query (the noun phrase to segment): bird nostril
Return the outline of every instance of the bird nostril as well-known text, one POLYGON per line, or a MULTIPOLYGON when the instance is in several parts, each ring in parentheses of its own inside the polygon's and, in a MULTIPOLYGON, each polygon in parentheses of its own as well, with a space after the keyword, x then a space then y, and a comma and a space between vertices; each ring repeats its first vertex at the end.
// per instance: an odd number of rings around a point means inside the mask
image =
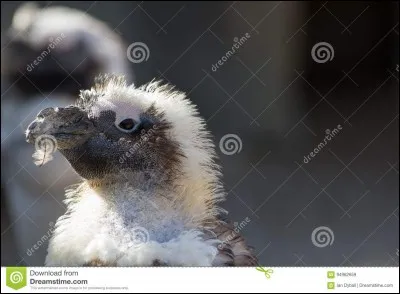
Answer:
POLYGON ((37 123, 38 122, 34 121, 28 126, 28 130, 32 130, 36 128, 37 124, 37 123))

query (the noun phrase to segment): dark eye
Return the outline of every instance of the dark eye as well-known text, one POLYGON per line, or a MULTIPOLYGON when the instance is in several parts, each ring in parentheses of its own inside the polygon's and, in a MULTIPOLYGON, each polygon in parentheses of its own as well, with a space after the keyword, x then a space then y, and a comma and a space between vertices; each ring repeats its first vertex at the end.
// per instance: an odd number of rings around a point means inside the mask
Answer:
POLYGON ((132 119, 128 118, 121 121, 118 126, 121 129, 125 131, 130 131, 134 129, 136 125, 135 121, 132 119))

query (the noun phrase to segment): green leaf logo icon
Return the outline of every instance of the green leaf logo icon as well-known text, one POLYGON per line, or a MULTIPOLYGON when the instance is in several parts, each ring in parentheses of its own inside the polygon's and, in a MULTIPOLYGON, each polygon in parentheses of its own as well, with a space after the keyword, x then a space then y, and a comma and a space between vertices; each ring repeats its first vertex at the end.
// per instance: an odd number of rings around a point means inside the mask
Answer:
POLYGON ((27 285, 27 281, 26 268, 24 267, 7 267, 6 270, 6 285, 11 288, 15 290, 19 290, 27 285))

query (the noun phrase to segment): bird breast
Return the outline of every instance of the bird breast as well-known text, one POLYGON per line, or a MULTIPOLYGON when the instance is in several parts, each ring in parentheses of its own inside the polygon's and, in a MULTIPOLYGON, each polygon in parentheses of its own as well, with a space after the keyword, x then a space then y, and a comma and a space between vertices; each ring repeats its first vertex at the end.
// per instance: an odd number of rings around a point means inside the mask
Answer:
POLYGON ((150 266, 156 260, 169 265, 180 266, 211 266, 217 252, 215 240, 203 240, 201 231, 190 224, 167 200, 161 201, 154 201, 151 196, 132 191, 127 191, 119 195, 112 194, 105 199, 93 190, 86 190, 83 194, 68 203, 68 213, 58 220, 52 241, 51 239, 45 265, 58 266, 78 266, 89 263, 93 260, 100 260, 106 264, 118 266, 150 266))

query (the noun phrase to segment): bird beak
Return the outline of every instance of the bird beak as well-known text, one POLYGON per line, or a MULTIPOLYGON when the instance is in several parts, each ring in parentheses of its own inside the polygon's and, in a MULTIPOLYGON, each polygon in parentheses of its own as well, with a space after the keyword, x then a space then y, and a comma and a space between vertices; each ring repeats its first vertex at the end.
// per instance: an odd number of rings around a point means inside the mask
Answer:
POLYGON ((58 149, 70 149, 80 145, 87 141, 89 137, 91 137, 95 129, 93 123, 89 119, 86 112, 83 111, 79 108, 74 106, 70 106, 65 108, 48 108, 44 109, 38 114, 36 118, 28 127, 26 131, 26 136, 27 142, 34 144, 38 144, 38 141, 42 138, 50 139, 56 142, 58 149))

